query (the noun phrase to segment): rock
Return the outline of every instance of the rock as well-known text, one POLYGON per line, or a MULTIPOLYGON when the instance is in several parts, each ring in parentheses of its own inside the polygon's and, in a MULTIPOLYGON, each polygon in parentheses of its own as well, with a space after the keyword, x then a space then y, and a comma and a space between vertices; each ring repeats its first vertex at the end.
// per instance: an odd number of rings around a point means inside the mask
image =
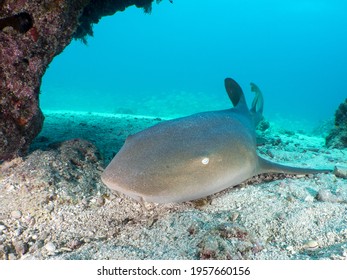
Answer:
POLYGON ((318 191, 316 198, 319 201, 326 202, 330 202, 334 203, 339 202, 343 202, 343 199, 339 197, 338 196, 333 194, 328 190, 323 189, 318 191))
POLYGON ((337 148, 346 148, 347 146, 347 99, 342 103, 340 104, 336 112, 335 113, 335 127, 331 130, 329 134, 326 138, 326 144, 328 147, 337 148))
POLYGON ((335 166, 334 171, 335 176, 338 177, 342 178, 347 179, 347 167, 335 166))
POLYGON ((56 247, 54 243, 53 242, 49 242, 45 245, 45 249, 50 253, 54 253, 56 249, 56 247))
POLYGON ((263 132, 267 130, 270 126, 270 124, 267 120, 263 119, 264 120, 261 120, 257 126, 257 129, 263 132))
POLYGON ((42 77, 52 59, 63 51, 73 38, 78 38, 84 40, 86 35, 92 35, 92 25, 98 22, 101 17, 113 14, 117 11, 122 11, 128 6, 135 5, 150 12, 152 0, 115 1, 109 0, 83 0, 77 1, 67 0, 53 1, 27 0, 25 1, 0 1, 0 110, 0 161, 7 160, 25 154, 31 142, 41 130, 44 121, 44 117, 39 107, 39 96, 42 77))

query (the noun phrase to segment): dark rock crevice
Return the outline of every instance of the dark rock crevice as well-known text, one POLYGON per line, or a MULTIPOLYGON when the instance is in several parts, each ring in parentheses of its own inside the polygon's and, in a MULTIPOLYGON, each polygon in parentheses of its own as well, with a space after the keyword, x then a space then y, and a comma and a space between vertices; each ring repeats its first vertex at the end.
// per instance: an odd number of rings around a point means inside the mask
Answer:
POLYGON ((39 96, 42 77, 49 64, 56 55, 60 54, 73 38, 83 39, 87 34, 92 35, 92 25, 98 22, 102 16, 110 15, 123 10, 132 4, 150 11, 152 0, 18 0, 0 0, 0 161, 7 160, 25 154, 31 142, 41 130, 44 118, 39 106, 39 96))
POLYGON ((33 25, 33 21, 31 16, 27 13, 23 12, 18 14, 4 18, 0 19, 0 30, 2 30, 6 28, 7 27, 11 27, 15 30, 21 33, 25 33, 30 29, 31 29, 33 25))

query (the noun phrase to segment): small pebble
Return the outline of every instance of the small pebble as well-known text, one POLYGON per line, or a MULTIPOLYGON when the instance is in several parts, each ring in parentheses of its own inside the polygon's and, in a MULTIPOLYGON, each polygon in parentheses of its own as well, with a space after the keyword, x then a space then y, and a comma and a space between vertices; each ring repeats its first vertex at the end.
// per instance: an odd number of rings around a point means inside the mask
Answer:
POLYGON ((68 243, 68 248, 72 249, 70 250, 76 249, 82 245, 83 243, 83 242, 77 239, 75 239, 71 241, 68 243))
POLYGON ((60 223, 63 223, 65 220, 64 215, 61 213, 59 213, 56 217, 56 221, 60 223))
POLYGON ((328 242, 333 243, 337 240, 335 240, 336 235, 332 232, 327 232, 326 235, 328 242))
POLYGON ((51 201, 47 204, 46 209, 49 213, 53 211, 54 209, 54 203, 51 201))
POLYGON ((189 227, 188 230, 189 235, 193 235, 196 234, 196 233, 198 229, 198 228, 193 225, 189 227))
POLYGON ((19 236, 23 233, 24 229, 22 227, 18 227, 20 228, 16 229, 14 233, 16 237, 17 236, 18 237, 19 236))
POLYGON ((329 190, 322 189, 320 190, 319 190, 316 197, 318 201, 326 202, 330 202, 334 203, 338 202, 342 202, 342 199, 339 197, 331 193, 329 190))
POLYGON ((24 219, 27 224, 30 224, 32 217, 29 213, 25 216, 24 215, 24 219))
POLYGON ((5 225, 1 225, 0 223, 0 235, 6 228, 6 226, 5 225))
POLYGON ((15 254, 11 253, 9 254, 8 255, 8 260, 17 260, 17 256, 16 258, 15 254))
POLYGON ((294 195, 289 194, 286 198, 288 202, 294 202, 295 200, 296 199, 292 196, 294 195))
POLYGON ((22 255, 26 254, 28 252, 29 246, 26 242, 20 241, 15 243, 14 242, 14 246, 17 254, 21 256, 22 255))
POLYGON ((105 200, 104 197, 101 196, 97 198, 96 202, 97 206, 101 207, 102 206, 105 204, 105 200))
POLYGON ((15 219, 20 219, 22 215, 21 211, 17 210, 15 210, 11 212, 11 217, 15 219))
POLYGON ((303 247, 304 247, 304 249, 311 251, 313 251, 319 248, 319 245, 317 241, 315 240, 309 240, 309 241, 305 243, 303 247))
POLYGON ((310 195, 308 195, 307 197, 306 195, 305 201, 308 202, 313 202, 314 201, 314 197, 310 195))
POLYGON ((147 221, 147 226, 150 227, 157 221, 157 218, 155 217, 150 217, 147 221))
POLYGON ((51 253, 55 252, 56 248, 56 247, 53 242, 49 242, 45 245, 45 249, 49 252, 51 253))
POLYGON ((345 257, 347 257, 347 249, 344 249, 342 255, 345 257))
POLYGON ((293 246, 289 246, 286 248, 291 254, 295 254, 296 252, 293 246))
POLYGON ((194 207, 198 209, 203 207, 209 204, 210 202, 211 201, 207 198, 201 198, 203 199, 194 200, 193 203, 194 207))
POLYGON ((231 215, 230 220, 233 222, 235 222, 238 218, 240 214, 238 213, 240 212, 235 212, 231 215))
POLYGON ((87 208, 89 203, 88 204, 88 200, 85 198, 83 198, 81 202, 83 207, 83 208, 87 208))
POLYGON ((91 239, 87 237, 86 236, 83 240, 84 243, 90 243, 91 241, 91 239))
MULTIPOLYGON (((4 243, 6 240, 7 236, 5 235, 0 235, 0 255, 1 255, 2 245, 1 244, 5 244, 4 243)), ((1 260, 1 256, 0 257, 1 260)))
POLYGON ((42 240, 37 240, 35 244, 34 243, 34 247, 37 251, 37 249, 42 249, 40 248, 44 247, 44 241, 42 240))
POLYGON ((277 212, 276 217, 279 221, 284 221, 286 218, 286 214, 284 213, 278 213, 277 212))
POLYGON ((65 247, 61 247, 60 250, 62 252, 70 252, 73 250, 71 248, 65 247))
POLYGON ((273 153, 271 150, 267 150, 266 153, 270 158, 274 158, 274 154, 273 153))
POLYGON ((34 226, 36 222, 35 218, 33 217, 29 220, 31 221, 27 224, 30 226, 34 226))

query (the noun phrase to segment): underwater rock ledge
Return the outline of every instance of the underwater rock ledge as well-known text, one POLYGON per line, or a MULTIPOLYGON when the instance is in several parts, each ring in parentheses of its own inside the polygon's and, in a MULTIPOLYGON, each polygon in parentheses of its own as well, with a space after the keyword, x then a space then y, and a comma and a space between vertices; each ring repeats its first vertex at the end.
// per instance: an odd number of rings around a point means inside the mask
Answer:
POLYGON ((335 127, 334 127, 326 138, 326 144, 328 147, 339 148, 346 148, 347 146, 347 99, 342 103, 340 104, 336 112, 335 113, 335 127))
POLYGON ((97 23, 102 16, 110 15, 118 11, 122 11, 127 7, 133 5, 144 8, 149 13, 153 0, 60 0, 52 1, 30 0, 0 0, 0 127, 0 161, 7 160, 25 154, 32 141, 41 130, 44 118, 39 106, 39 96, 42 76, 53 58, 64 50, 73 38, 85 40, 85 35, 92 35, 92 24, 97 23))

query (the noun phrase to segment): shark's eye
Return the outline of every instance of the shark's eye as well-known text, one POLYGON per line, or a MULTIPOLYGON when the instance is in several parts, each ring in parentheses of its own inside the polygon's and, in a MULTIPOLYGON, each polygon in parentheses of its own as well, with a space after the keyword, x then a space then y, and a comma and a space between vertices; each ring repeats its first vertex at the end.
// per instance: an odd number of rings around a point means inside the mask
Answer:
POLYGON ((203 158, 201 162, 203 163, 201 164, 207 165, 209 162, 209 158, 205 157, 207 158, 203 158))

